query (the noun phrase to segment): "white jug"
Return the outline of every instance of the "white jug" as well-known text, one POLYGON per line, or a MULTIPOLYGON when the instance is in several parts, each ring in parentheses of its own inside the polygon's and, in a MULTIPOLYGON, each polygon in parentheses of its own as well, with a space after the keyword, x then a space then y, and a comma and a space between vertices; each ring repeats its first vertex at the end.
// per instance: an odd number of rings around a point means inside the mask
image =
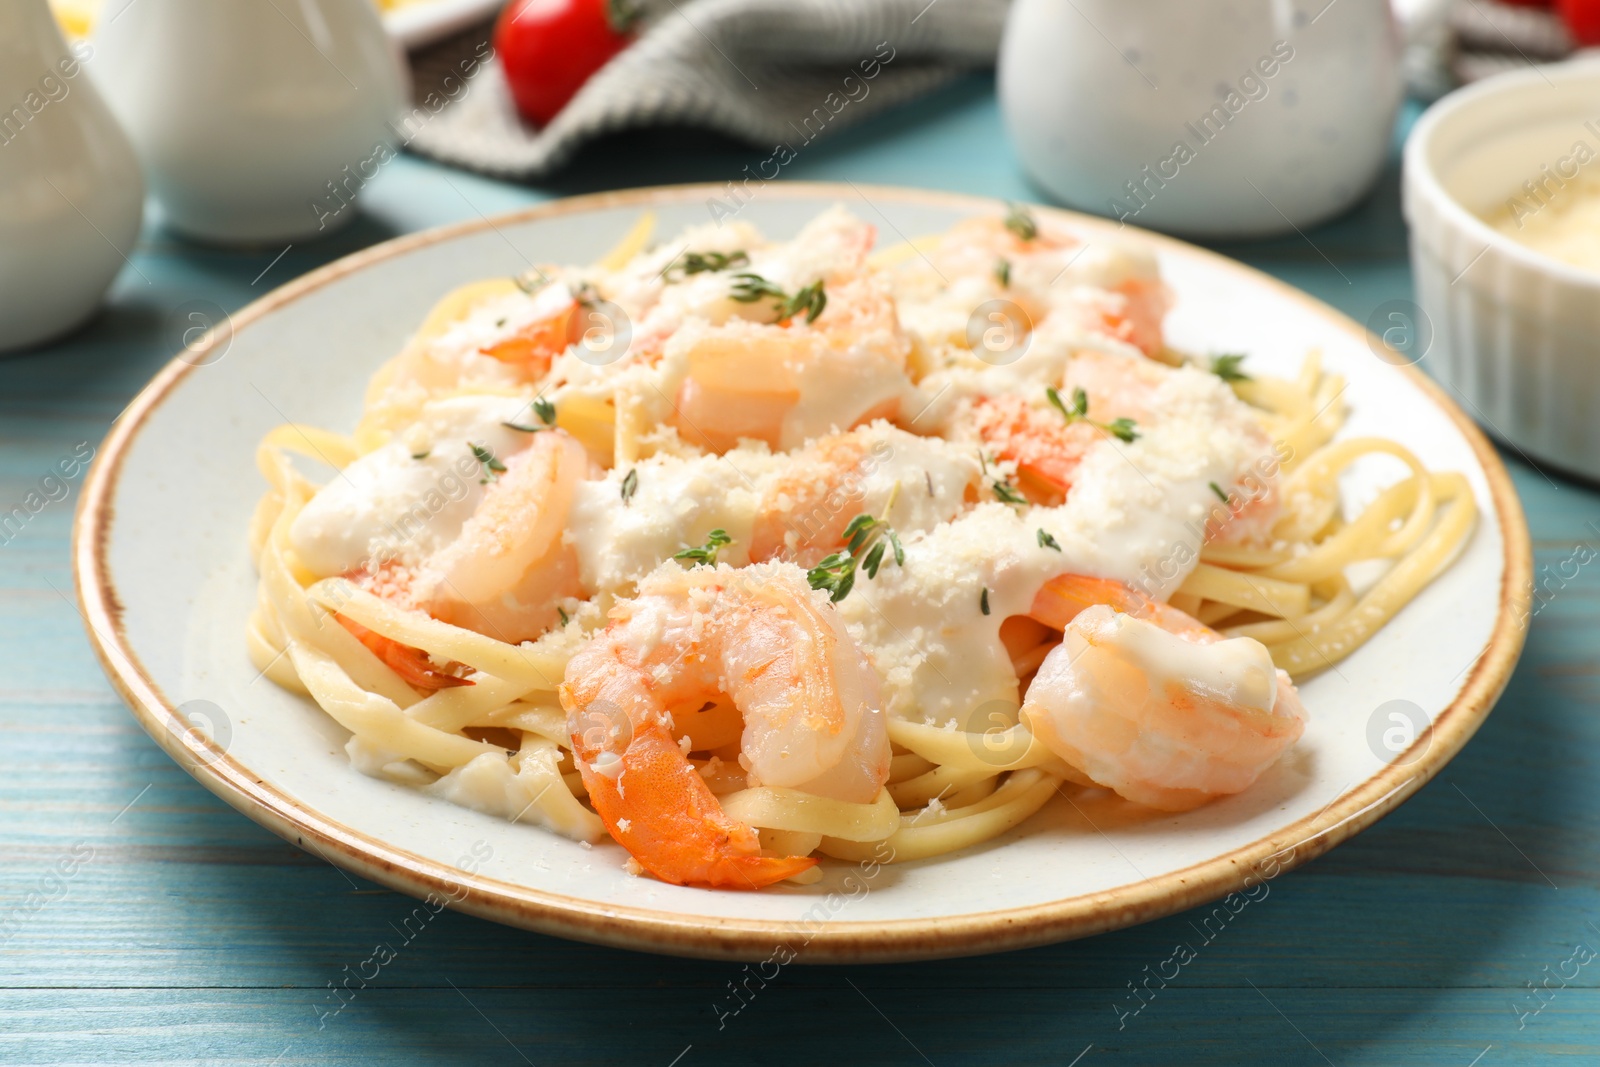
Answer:
POLYGON ((1003 113, 1022 166, 1038 184, 1073 207, 1153 228, 1210 237, 1261 235, 1304 229, 1349 207, 1373 184, 1387 157, 1402 91, 1399 35, 1386 0, 1015 0, 1003 38, 999 79, 1003 113))
POLYGON ((393 155, 407 81, 397 47, 388 39, 371 0, 108 0, 95 31, 94 75, 135 143, 168 226, 187 235, 224 244, 257 244, 313 237, 351 221, 356 194, 393 155))
POLYGON ((143 187, 134 151, 85 72, 84 62, 93 50, 83 42, 68 48, 45 0, 5 0, 0 3, 0 352, 32 346, 72 329, 91 315, 132 251, 142 219, 143 187))

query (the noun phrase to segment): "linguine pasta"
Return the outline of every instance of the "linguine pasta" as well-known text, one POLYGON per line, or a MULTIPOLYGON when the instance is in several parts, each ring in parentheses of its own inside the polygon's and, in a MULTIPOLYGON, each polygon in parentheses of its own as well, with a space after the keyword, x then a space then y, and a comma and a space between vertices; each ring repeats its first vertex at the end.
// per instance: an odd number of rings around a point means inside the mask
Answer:
POLYGON ((648 217, 601 263, 479 283, 443 298, 402 353, 376 373, 354 433, 282 425, 261 441, 257 462, 268 486, 250 528, 261 591, 245 635, 252 660, 275 684, 306 695, 350 733, 349 758, 358 770, 579 840, 619 839, 640 868, 672 882, 740 887, 816 878, 812 857, 923 859, 989 841, 1022 823, 1059 791, 1108 788, 1138 802, 1175 810, 1247 787, 1298 737, 1304 718, 1292 685, 1348 657, 1450 563, 1474 528, 1475 499, 1461 474, 1429 471, 1403 446, 1378 438, 1341 438, 1344 383, 1311 352, 1293 380, 1261 376, 1237 357, 1208 360, 1172 351, 1160 333, 1168 296, 1147 253, 1084 247, 1068 230, 1020 210, 874 255, 871 228, 834 208, 789 242, 770 242, 745 224, 702 228, 652 247, 648 217), (1342 506, 1340 477, 1371 461, 1406 472, 1353 514, 1342 506), (647 774, 647 766, 682 769, 663 783, 647 774), (1184 747, 1183 767, 1151 754, 1184 747))

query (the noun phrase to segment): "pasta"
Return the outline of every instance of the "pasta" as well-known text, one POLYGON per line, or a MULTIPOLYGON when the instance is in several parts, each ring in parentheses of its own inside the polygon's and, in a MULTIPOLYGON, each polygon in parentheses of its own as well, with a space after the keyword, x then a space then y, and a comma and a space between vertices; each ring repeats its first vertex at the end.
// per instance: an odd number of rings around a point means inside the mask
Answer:
POLYGON ((648 216, 600 263, 480 283, 446 296, 400 355, 376 373, 352 435, 292 424, 267 434, 257 458, 268 487, 250 527, 261 593, 244 635, 253 663, 278 686, 306 695, 352 735, 346 751, 358 770, 582 841, 619 840, 636 869, 676 883, 744 888, 817 879, 816 858, 920 860, 990 841, 1024 822, 1059 792, 1107 788, 1151 807, 1179 810, 1247 787, 1298 738, 1306 717, 1292 685, 1351 654, 1451 563, 1476 524, 1473 492, 1461 474, 1428 471, 1408 449, 1382 438, 1341 438, 1344 383, 1311 352, 1293 380, 1252 374, 1235 355, 1207 361, 1168 348, 1160 327, 1170 296, 1138 248, 1091 249, 1060 225, 1018 209, 875 255, 871 227, 833 208, 788 242, 769 242, 745 224, 701 228, 653 248, 648 216), (1405 472, 1354 514, 1343 507, 1340 478, 1375 459, 1405 472))

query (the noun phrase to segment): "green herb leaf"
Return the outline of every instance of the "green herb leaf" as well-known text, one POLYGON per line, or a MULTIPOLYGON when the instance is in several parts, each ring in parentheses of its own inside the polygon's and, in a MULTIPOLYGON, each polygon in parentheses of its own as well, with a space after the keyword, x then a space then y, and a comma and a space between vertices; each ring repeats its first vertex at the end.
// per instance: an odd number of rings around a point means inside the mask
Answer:
POLYGON ((877 520, 867 513, 861 513, 852 519, 841 535, 841 540, 846 542, 851 549, 858 547, 859 539, 865 537, 865 532, 875 525, 877 520))
POLYGON ((474 456, 481 466, 483 475, 479 480, 482 485, 498 480, 498 475, 506 471, 506 466, 496 457, 492 451, 483 445, 469 442, 469 446, 474 456))
POLYGON ((1050 548, 1058 552, 1062 551, 1061 547, 1055 538, 1041 527, 1037 531, 1037 541, 1040 547, 1045 547, 1050 548))
POLYGON ((799 290, 792 297, 781 287, 757 274, 745 272, 734 276, 729 298, 742 303, 753 303, 765 298, 778 299, 778 321, 782 322, 804 313, 807 323, 813 323, 822 313, 826 306, 827 299, 821 279, 799 290))
POLYGON ((518 432, 531 433, 536 433, 546 429, 554 428, 556 424, 556 409, 554 403, 542 397, 537 397, 530 403, 533 411, 543 425, 525 424, 513 421, 502 422, 501 425, 518 432))
POLYGON ((563 627, 565 627, 571 621, 564 609, 558 606, 557 610, 563 627))
POLYGON ((512 280, 516 286, 526 294, 532 296, 551 283, 553 279, 537 267, 532 267, 527 271, 514 276, 512 280))
POLYGON ((732 543, 732 539, 724 529, 718 528, 710 531, 704 544, 700 546, 683 550, 674 554, 674 559, 693 561, 696 565, 703 564, 715 567, 717 554, 720 548, 732 543))
POLYGON ((995 269, 995 275, 1002 287, 1009 287, 1011 283, 1011 264, 1009 260, 1001 257, 997 262, 995 269))
POLYGON ((986 616, 991 614, 989 599, 989 591, 987 587, 983 587, 980 599, 980 609, 982 614, 986 616))
POLYGON ((1225 504, 1229 502, 1228 494, 1214 481, 1208 483, 1210 488, 1220 501, 1225 504))
POLYGON ((783 289, 758 274, 747 272, 734 275, 730 291, 730 298, 737 302, 746 303, 754 303, 764 298, 773 297, 786 302, 789 296, 783 289))
POLYGON ((1038 235, 1038 226, 1030 212, 1023 206, 1014 202, 1009 202, 1007 215, 1004 222, 1005 228, 1024 241, 1034 240, 1038 235))
POLYGON ((1136 428, 1136 423, 1131 419, 1124 417, 1119 417, 1102 428, 1125 443, 1133 443, 1139 436, 1136 428))
POLYGON ((874 579, 891 550, 896 565, 904 566, 904 548, 897 535, 887 523, 865 512, 852 518, 840 536, 846 546, 845 551, 832 553, 807 572, 807 580, 811 588, 828 591, 832 602, 836 603, 844 599, 853 587, 858 566, 865 570, 869 579, 874 579))
POLYGON ((688 252, 668 267, 664 275, 669 282, 673 280, 672 275, 676 274, 680 278, 700 273, 723 271, 731 267, 748 265, 749 257, 746 252, 740 250, 729 253, 715 252, 688 252))
POLYGON ((815 322, 825 309, 827 300, 822 281, 819 280, 800 290, 786 302, 780 313, 780 321, 792 318, 803 311, 808 324, 815 322))
POLYGON ((1132 443, 1140 436, 1136 428, 1136 422, 1130 418, 1120 417, 1108 423, 1098 422, 1088 417, 1089 399, 1085 390, 1080 387, 1073 390, 1072 404, 1070 408, 1063 402, 1057 390, 1047 386, 1046 391, 1048 402, 1057 409, 1069 425, 1080 421, 1092 426, 1126 443, 1132 443))
POLYGON ((1251 376, 1240 370, 1242 362, 1247 358, 1245 353, 1230 353, 1217 356, 1211 360, 1210 371, 1226 382, 1232 383, 1252 380, 1251 376))
POLYGON ((638 483, 637 468, 629 470, 622 480, 620 492, 621 498, 625 504, 629 502, 637 491, 638 483))
POLYGON ((1009 505, 1024 505, 1028 503, 1027 499, 1005 481, 995 480, 992 485, 993 492, 998 500, 1009 505))
POLYGON ((419 461, 427 459, 431 455, 431 450, 426 450, 418 453, 412 453, 412 459, 419 461))

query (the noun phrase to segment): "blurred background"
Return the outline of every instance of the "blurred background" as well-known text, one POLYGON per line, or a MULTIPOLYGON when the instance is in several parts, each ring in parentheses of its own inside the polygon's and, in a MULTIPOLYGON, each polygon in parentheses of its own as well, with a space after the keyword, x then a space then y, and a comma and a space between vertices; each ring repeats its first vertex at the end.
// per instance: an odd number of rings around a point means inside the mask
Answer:
POLYGON ((1004 1062, 1497 1064, 1600 1059, 1600 996, 1594 971, 1566 966, 1600 940, 1596 839, 1600 590, 1583 566, 1600 548, 1600 433, 1589 414, 1600 399, 1600 193, 1586 164, 1600 155, 1599 0, 694 0, 0 0, 0 354, 0 513, 25 500, 62 455, 86 457, 146 380, 245 305, 311 269, 389 238, 580 192, 705 181, 708 214, 772 180, 911 185, 1055 204, 1190 238, 1278 276, 1371 327, 1379 354, 1433 373, 1498 442, 1528 511, 1544 590, 1522 664, 1496 714, 1439 780, 1363 836, 1282 879, 1138 1019, 1122 1026, 1115 1005, 1189 928, 1184 914, 1075 944, 949 963, 788 970, 734 1021, 717 1017, 739 967, 637 956, 535 936, 447 912, 335 1022, 319 1026, 317 1005, 412 903, 324 864, 229 811, 148 741, 103 678, 80 629, 66 547, 79 476, 0 538, 0 634, 12 662, 0 696, 0 900, 28 923, 0 928, 0 1061, 20 1063, 721 1062, 1004 1062), (52 863, 86 849, 95 859, 41 890, 52 863))

